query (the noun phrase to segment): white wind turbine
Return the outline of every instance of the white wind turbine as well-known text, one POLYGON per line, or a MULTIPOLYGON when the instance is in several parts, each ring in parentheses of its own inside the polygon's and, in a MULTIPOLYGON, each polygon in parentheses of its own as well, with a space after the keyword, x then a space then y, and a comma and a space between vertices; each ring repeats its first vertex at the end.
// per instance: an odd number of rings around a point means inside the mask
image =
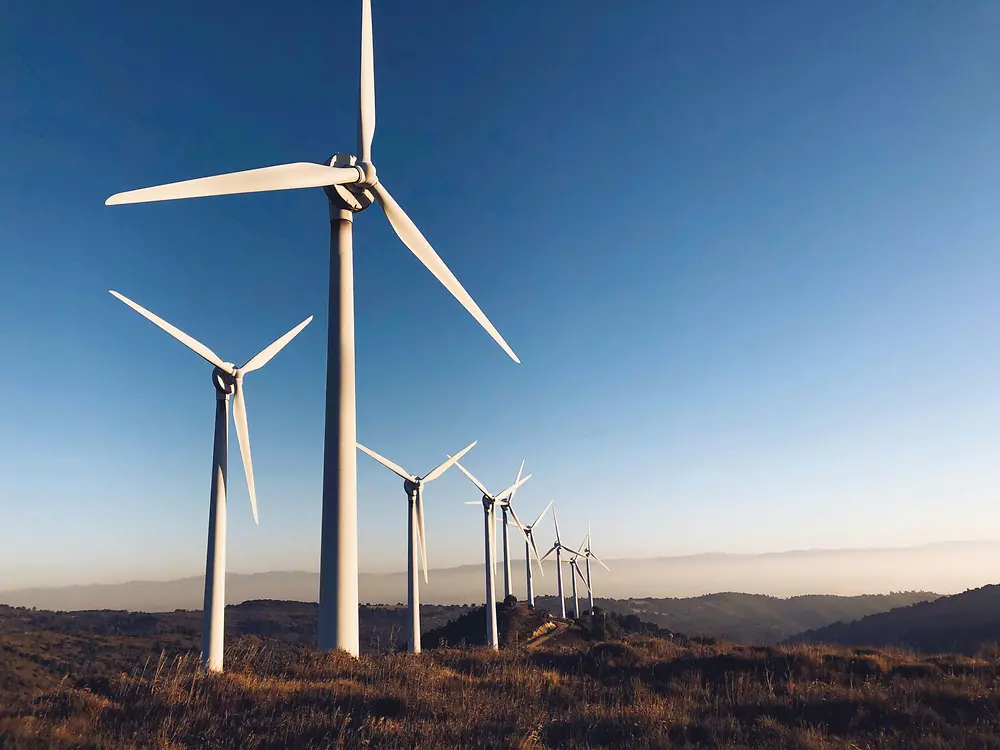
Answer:
POLYGON ((588 534, 582 549, 586 562, 586 583, 588 591, 590 615, 594 613, 594 595, 592 586, 591 567, 590 559, 592 558, 610 572, 610 568, 598 557, 593 552, 591 548, 592 538, 592 530, 588 522, 588 534))
MULTIPOLYGON (((496 608, 495 581, 495 505, 531 478, 531 474, 519 479, 514 485, 495 495, 490 493, 481 482, 472 475, 461 463, 457 463, 458 468, 465 474, 482 493, 481 501, 484 511, 485 534, 486 612, 487 629, 486 640, 487 645, 494 650, 498 649, 498 638, 496 608)), ((480 504, 474 501, 465 504, 470 505, 480 504)))
POLYGON ((541 559, 534 541, 533 532, 535 527, 542 519, 552 505, 554 501, 551 501, 531 524, 523 527, 525 537, 526 553, 525 563, 526 567, 526 583, 527 599, 529 606, 533 608, 535 603, 534 598, 534 593, 533 578, 531 564, 531 554, 534 553, 535 558, 538 562, 539 572, 544 578, 544 571, 541 564, 541 559))
POLYGON ((358 448, 396 474, 404 480, 404 489, 409 500, 408 553, 408 605, 411 627, 408 647, 412 653, 421 653, 421 636, 419 606, 418 550, 422 559, 425 583, 428 579, 428 571, 423 504, 423 486, 439 477, 477 444, 476 440, 460 452, 435 468, 423 477, 412 475, 396 464, 361 444, 357 443, 358 448))
POLYGON ((568 561, 571 571, 570 577, 572 582, 572 595, 574 603, 573 613, 575 619, 579 619, 581 615, 579 608, 579 600, 577 586, 577 576, 586 584, 587 582, 579 568, 579 560, 582 555, 584 546, 586 543, 586 539, 577 550, 568 550, 573 554, 568 561))
POLYGON ((554 552, 556 561, 557 571, 557 588, 560 611, 560 617, 566 618, 565 598, 563 583, 563 577, 561 564, 562 560, 562 552, 565 551, 572 555, 576 555, 577 551, 562 544, 560 534, 556 510, 553 506, 553 515, 556 538, 551 548, 541 558, 540 562, 545 559, 554 552))
POLYGON ((216 408, 210 505, 208 543, 203 617, 202 664, 211 671, 223 671, 224 610, 225 601, 228 452, 228 421, 229 399, 233 396, 233 416, 254 519, 258 524, 258 516, 243 384, 245 374, 261 368, 283 348, 312 320, 312 315, 238 368, 232 362, 225 362, 209 348, 131 300, 112 290, 111 294, 188 347, 214 366, 212 379, 216 392, 216 408))
MULTIPOLYGON (((516 490, 512 490, 509 496, 500 502, 502 514, 502 532, 504 587, 504 600, 511 595, 511 563, 509 541, 509 528, 508 515, 512 518, 524 535, 525 529, 519 521, 511 504, 516 490)), ((521 478, 524 465, 523 459, 516 477, 515 487, 521 478)))
POLYGON ((323 186, 330 205, 330 267, 325 436, 323 482, 319 600, 318 645, 321 649, 341 648, 355 655, 359 654, 357 520, 355 364, 352 231, 353 215, 378 202, 400 240, 474 317, 515 362, 520 362, 503 338, 380 181, 372 160, 372 143, 375 130, 375 100, 371 0, 362 0, 361 48, 358 144, 359 156, 338 153, 322 164, 299 162, 184 181, 115 194, 105 201, 109 205, 323 186))

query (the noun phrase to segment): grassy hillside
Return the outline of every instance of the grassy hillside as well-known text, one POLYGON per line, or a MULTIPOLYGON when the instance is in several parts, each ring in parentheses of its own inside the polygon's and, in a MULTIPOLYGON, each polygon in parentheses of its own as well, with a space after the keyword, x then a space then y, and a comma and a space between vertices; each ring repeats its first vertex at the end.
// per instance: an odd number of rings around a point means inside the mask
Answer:
POLYGON ((228 673, 216 677, 197 670, 196 655, 174 643, 158 652, 159 636, 77 636, 37 631, 0 634, 0 685, 20 684, 20 694, 0 693, 0 746, 6 748, 196 748, 459 747, 536 748, 629 747, 833 748, 872 747, 907 748, 1000 747, 1000 661, 948 656, 919 660, 906 653, 809 646, 774 648, 633 636, 609 642, 548 643, 493 652, 481 648, 433 650, 418 656, 389 652, 351 658, 341 653, 325 654, 285 641, 244 635, 227 648, 228 673))
POLYGON ((870 615, 856 622, 848 623, 839 622, 802 633, 793 639, 800 642, 820 642, 876 645, 899 645, 926 653, 955 652, 971 655, 1000 641, 1000 585, 991 585, 950 596, 870 615))
MULTIPOLYGON (((596 599, 595 605, 607 611, 623 614, 633 614, 670 630, 693 635, 722 636, 741 643, 774 644, 803 631, 818 628, 838 621, 849 622, 876 612, 883 612, 893 608, 938 598, 937 594, 929 592, 901 592, 884 595, 841 596, 823 595, 796 596, 785 599, 762 595, 735 593, 721 593, 689 598, 674 598, 596 599)), ((557 599, 553 597, 539 597, 538 605, 557 612, 557 599)))

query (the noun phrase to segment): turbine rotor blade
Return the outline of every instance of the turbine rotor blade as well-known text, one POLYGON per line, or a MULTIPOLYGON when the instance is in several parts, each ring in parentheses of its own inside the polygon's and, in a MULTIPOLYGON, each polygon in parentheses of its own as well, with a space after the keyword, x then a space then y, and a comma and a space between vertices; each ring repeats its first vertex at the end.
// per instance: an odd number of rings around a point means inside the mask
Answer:
POLYGON ((112 295, 185 345, 211 364, 227 372, 231 372, 231 368, 226 365, 218 355, 195 339, 121 294, 113 290, 109 290, 112 295))
MULTIPOLYGON (((517 474, 514 486, 516 487, 522 476, 525 461, 523 458, 517 474)), ((509 498, 508 497, 507 501, 508 506, 512 502, 516 489, 511 491, 509 498)))
POLYGON ((572 566, 583 582, 586 587, 589 593, 590 588, 588 584, 584 575, 580 569, 578 565, 574 564, 572 566))
POLYGON ((105 201, 105 205, 118 205, 201 197, 339 185, 357 183, 363 179, 362 170, 354 167, 341 168, 306 162, 297 162, 176 182, 114 194, 105 201))
POLYGON ((556 540, 557 544, 561 544, 561 540, 559 526, 556 510, 553 506, 553 513, 554 523, 556 535, 556 540))
POLYGON ((394 463, 384 456, 381 456, 370 448, 367 448, 360 443, 357 443, 358 448, 373 458, 394 474, 398 474, 403 479, 407 479, 412 482, 416 482, 417 478, 409 473, 401 466, 394 463))
POLYGON ((440 477, 449 468, 463 457, 470 449, 476 445, 478 441, 474 441, 461 451, 434 469, 421 480, 426 483, 440 477))
POLYGON ((610 568, 601 560, 596 555, 591 552, 590 551, 590 556, 594 559, 600 564, 607 570, 610 572, 610 568))
POLYGON ((538 568, 543 578, 544 576, 544 571, 543 567, 541 563, 542 558, 540 558, 534 539, 533 535, 529 535, 529 540, 536 559, 538 564, 538 568))
POLYGON ((507 508, 514 523, 521 532, 525 539, 527 539, 527 534, 525 528, 519 520, 513 507, 508 504, 507 508))
POLYGON ((513 485, 497 495, 496 498, 498 500, 506 497, 514 492, 519 487, 529 480, 533 476, 530 474, 519 480, 513 485))
POLYGON ((362 7, 361 54, 360 73, 359 108, 359 154, 363 163, 371 163, 371 148, 375 131, 375 93, 373 51, 372 17, 370 0, 363 0, 362 7))
POLYGON ((233 402, 233 414, 238 441, 245 473, 251 505, 255 522, 259 524, 252 462, 242 377, 238 377, 233 402))
POLYGON ((549 557, 557 548, 556 546, 553 546, 541 557, 539 562, 549 557))
POLYGON ((401 240, 420 261, 453 295, 515 362, 521 363, 516 355, 476 303, 398 204, 392 197, 380 181, 370 187, 393 228, 401 240))
POLYGON ((460 462, 456 461, 455 465, 467 476, 482 493, 485 497, 493 497, 481 482, 472 475, 460 462))
POLYGON ((538 516, 531 525, 530 528, 534 529, 537 524, 538 524, 549 509, 553 506, 554 501, 550 501, 550 502, 545 508, 538 516))
POLYGON ((313 316, 310 316, 249 360, 240 368, 243 373, 254 371, 262 367, 279 352, 312 321, 313 316))
POLYGON ((419 544, 423 566, 424 577, 426 584, 428 581, 428 566, 426 548, 426 541, 423 502, 423 494, 422 490, 418 485, 417 494, 417 518, 418 524, 419 544))

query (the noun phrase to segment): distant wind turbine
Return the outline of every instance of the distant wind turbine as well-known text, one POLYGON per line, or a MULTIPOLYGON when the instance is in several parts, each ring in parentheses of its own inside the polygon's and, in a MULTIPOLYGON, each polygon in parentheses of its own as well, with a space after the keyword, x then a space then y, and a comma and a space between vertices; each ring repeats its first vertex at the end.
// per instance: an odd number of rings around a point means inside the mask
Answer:
POLYGON ((531 524, 523 527, 525 537, 526 553, 525 561, 526 569, 526 581, 527 599, 529 606, 533 608, 535 604, 531 558, 533 552, 538 565, 540 574, 544 577, 544 572, 536 545, 533 536, 533 530, 553 504, 552 500, 531 524))
POLYGON ((587 585, 586 579, 583 578, 583 575, 579 568, 579 560, 582 555, 583 549, 586 541, 576 550, 570 550, 571 556, 568 562, 571 570, 570 576, 572 583, 572 594, 574 605, 573 613, 576 620, 582 616, 579 607, 579 602, 577 586, 577 576, 587 585))
MULTIPOLYGON (((485 538, 486 607, 487 632, 486 637, 487 646, 495 650, 499 648, 497 625, 495 583, 495 505, 531 478, 530 474, 518 480, 514 485, 495 495, 490 493, 481 482, 472 475, 461 463, 457 463, 458 468, 469 478, 482 494, 481 502, 484 510, 485 538)), ((469 505, 478 505, 479 501, 465 503, 469 505)))
POLYGON ((297 162, 189 180, 115 194, 106 200, 106 206, 256 192, 322 187, 330 203, 330 267, 324 465, 323 476, 318 627, 318 645, 322 650, 341 648, 355 655, 359 654, 359 623, 357 525, 355 348, 352 227, 353 215, 377 202, 400 240, 461 304, 515 362, 520 362, 511 348, 381 182, 371 156, 376 122, 371 1, 362 0, 358 137, 358 156, 337 153, 324 163, 297 162))
POLYGON ((423 477, 412 475, 394 463, 359 443, 357 447, 404 480, 404 489, 409 500, 408 555, 408 605, 411 629, 408 647, 412 653, 421 653, 421 635, 419 605, 418 550, 423 562, 424 580, 428 581, 428 570, 423 503, 423 486, 439 477, 477 444, 476 440, 460 452, 435 468, 423 477))
POLYGON ((589 609, 591 616, 594 611, 594 594, 592 584, 590 559, 592 558, 610 572, 610 568, 598 557, 593 552, 591 548, 592 538, 592 530, 588 522, 588 534, 585 541, 585 547, 582 551, 586 561, 586 582, 589 600, 589 609))
POLYGON ((562 552, 564 551, 572 555, 576 555, 576 551, 562 544, 556 510, 553 506, 553 516, 556 538, 551 548, 541 558, 541 562, 554 552, 557 569, 557 587, 560 611, 560 617, 566 619, 566 611, 562 569, 561 565, 562 559, 562 552))
POLYGON ((259 524, 245 402, 243 379, 245 374, 261 368, 294 338, 312 319, 312 315, 238 368, 232 362, 225 362, 209 348, 131 300, 113 290, 111 294, 192 350, 214 366, 212 380, 216 390, 216 407, 207 558, 203 618, 202 663, 208 670, 220 672, 223 668, 224 611, 225 606, 227 493, 228 459, 228 413, 230 397, 233 396, 233 415, 255 523, 259 524))
MULTIPOLYGON (((509 527, 508 516, 512 518, 523 534, 525 534, 525 530, 516 515, 512 503, 516 491, 511 491, 510 495, 500 503, 502 514, 502 532, 504 587, 504 600, 512 594, 511 584, 512 580, 511 571, 511 561, 508 531, 509 527)), ((515 487, 521 478, 525 461, 522 460, 515 482, 515 487)))

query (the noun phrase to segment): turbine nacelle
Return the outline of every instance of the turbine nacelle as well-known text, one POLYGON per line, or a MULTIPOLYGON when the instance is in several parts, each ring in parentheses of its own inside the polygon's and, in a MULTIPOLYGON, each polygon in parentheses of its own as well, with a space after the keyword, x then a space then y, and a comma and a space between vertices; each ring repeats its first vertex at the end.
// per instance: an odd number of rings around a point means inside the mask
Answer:
POLYGON ((353 168, 358 172, 357 182, 338 185, 332 185, 324 187, 324 191, 333 206, 351 211, 356 213, 365 210, 375 202, 375 196, 370 190, 378 181, 374 165, 370 163, 360 163, 354 155, 337 153, 330 157, 326 164, 331 167, 338 168, 353 168))
POLYGON ((413 496, 419 490, 423 482, 422 478, 416 477, 413 480, 409 479, 404 479, 404 489, 408 496, 413 496))
POLYGON ((235 372, 237 368, 230 362, 223 362, 224 367, 215 367, 212 371, 212 384, 220 395, 231 396, 236 392, 236 384, 237 380, 235 372))

